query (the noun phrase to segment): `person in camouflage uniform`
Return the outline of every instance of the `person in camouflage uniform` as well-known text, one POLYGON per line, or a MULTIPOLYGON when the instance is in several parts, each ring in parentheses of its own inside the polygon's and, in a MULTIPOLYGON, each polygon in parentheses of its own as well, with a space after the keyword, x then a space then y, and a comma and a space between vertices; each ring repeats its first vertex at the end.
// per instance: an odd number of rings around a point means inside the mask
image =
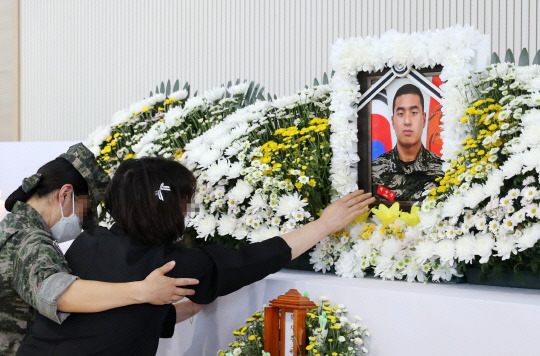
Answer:
POLYGON ((184 295, 192 294, 192 290, 174 287, 181 285, 194 284, 197 280, 187 279, 174 279, 162 276, 174 265, 160 268, 156 279, 148 277, 141 282, 113 284, 91 281, 83 281, 72 275, 60 249, 54 239, 51 229, 60 219, 59 204, 68 217, 72 208, 71 193, 76 197, 74 205, 79 216, 85 215, 85 226, 97 223, 97 216, 94 211, 84 213, 89 200, 94 207, 102 198, 110 177, 98 165, 92 153, 83 144, 76 144, 59 157, 40 168, 37 173, 24 180, 22 185, 5 201, 6 209, 11 212, 0 223, 0 355, 5 356, 15 355, 17 348, 33 322, 35 310, 59 324, 70 314, 59 310, 59 297, 66 298, 65 303, 68 312, 96 312, 134 303, 149 302, 156 304, 166 304, 180 299, 184 295))
POLYGON ((426 189, 430 189, 436 186, 435 179, 444 175, 441 158, 424 148, 421 139, 422 133, 426 123, 426 115, 423 109, 423 95, 417 87, 411 84, 406 84, 397 90, 393 103, 392 125, 396 134, 397 142, 394 148, 376 159, 372 162, 372 184, 374 196, 380 196, 377 192, 379 184, 395 193, 395 200, 414 201, 422 200, 422 194, 426 189))
POLYGON ((386 188, 396 193, 395 200, 412 201, 418 201, 423 199, 422 194, 426 189, 430 189, 436 186, 435 179, 444 175, 442 171, 442 161, 439 157, 422 146, 417 158, 415 161, 407 162, 400 160, 396 147, 391 150, 374 161, 372 167, 372 172, 374 191, 374 197, 378 185, 382 185, 386 188))

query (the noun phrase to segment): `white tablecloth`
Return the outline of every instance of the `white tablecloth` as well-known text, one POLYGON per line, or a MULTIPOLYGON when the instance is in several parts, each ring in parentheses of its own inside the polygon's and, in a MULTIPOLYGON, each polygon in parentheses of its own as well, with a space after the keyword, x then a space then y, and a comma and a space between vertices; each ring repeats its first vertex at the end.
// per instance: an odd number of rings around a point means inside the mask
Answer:
POLYGON ((246 319, 266 303, 292 288, 296 288, 300 293, 308 292, 312 301, 323 295, 327 296, 332 304, 344 303, 349 310, 349 316, 360 315, 372 336, 365 341, 371 356, 422 355, 469 355, 473 356, 488 355, 540 355, 540 290, 495 287, 464 284, 412 283, 397 281, 385 281, 373 278, 345 279, 330 275, 304 271, 284 270, 252 285, 219 299, 197 315, 191 324, 189 320, 177 325, 173 339, 161 339, 158 352, 159 356, 200 355, 216 355, 217 350, 226 348, 233 339, 232 331, 245 323, 246 319))

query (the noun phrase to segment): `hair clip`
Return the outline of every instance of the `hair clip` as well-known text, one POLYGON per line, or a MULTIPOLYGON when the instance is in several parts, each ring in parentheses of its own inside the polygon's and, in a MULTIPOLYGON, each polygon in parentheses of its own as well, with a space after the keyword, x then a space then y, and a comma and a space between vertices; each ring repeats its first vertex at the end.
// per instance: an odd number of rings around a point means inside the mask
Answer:
POLYGON ((165 185, 163 184, 165 183, 161 183, 161 184, 158 190, 155 191, 155 195, 157 195, 160 200, 163 201, 164 201, 163 194, 162 196, 162 191, 171 191, 170 187, 165 185))

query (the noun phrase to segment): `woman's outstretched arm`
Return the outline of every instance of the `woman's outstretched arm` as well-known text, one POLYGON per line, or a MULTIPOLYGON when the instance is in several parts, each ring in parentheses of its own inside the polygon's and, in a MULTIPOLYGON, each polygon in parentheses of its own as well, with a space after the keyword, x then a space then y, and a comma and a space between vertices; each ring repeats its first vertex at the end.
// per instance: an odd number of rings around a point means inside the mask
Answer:
POLYGON ((326 208, 318 219, 303 226, 296 230, 281 236, 291 248, 292 259, 297 257, 330 234, 338 231, 350 223, 357 217, 369 211, 368 205, 375 201, 371 193, 365 193, 361 190, 349 194, 346 196, 337 200, 326 208))

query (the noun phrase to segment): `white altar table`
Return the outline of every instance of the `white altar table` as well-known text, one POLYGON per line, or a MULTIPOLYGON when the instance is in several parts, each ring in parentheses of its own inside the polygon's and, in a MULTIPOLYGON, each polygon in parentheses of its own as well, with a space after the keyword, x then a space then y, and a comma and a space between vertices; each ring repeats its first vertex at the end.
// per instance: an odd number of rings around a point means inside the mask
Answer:
POLYGON ((474 356, 491 355, 540 355, 540 349, 540 290, 444 283, 410 283, 399 281, 384 281, 376 278, 346 279, 331 275, 306 271, 284 270, 239 291, 220 298, 197 315, 192 322, 186 321, 177 325, 173 339, 161 339, 158 351, 158 356, 201 355, 215 355, 219 349, 224 349, 234 340, 232 331, 244 324, 245 320, 266 303, 292 288, 296 288, 300 293, 308 292, 311 299, 315 300, 322 295, 327 296, 332 304, 346 304, 350 317, 361 316, 363 325, 367 326, 372 336, 365 340, 370 356, 447 355, 474 356))

